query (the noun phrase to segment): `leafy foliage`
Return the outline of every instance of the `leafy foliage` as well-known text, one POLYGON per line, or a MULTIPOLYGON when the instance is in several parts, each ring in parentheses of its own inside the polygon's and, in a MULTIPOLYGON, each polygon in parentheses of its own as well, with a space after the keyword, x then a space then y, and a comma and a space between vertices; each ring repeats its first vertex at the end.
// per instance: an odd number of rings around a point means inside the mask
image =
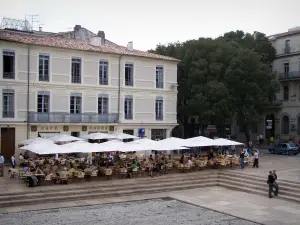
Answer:
POLYGON ((266 109, 275 94, 278 90, 278 84, 275 74, 269 73, 268 64, 275 58, 275 51, 268 41, 264 34, 258 33, 254 36, 240 31, 226 33, 225 35, 214 40, 201 38, 197 40, 190 40, 183 43, 173 43, 166 45, 158 45, 152 52, 177 58, 181 60, 178 66, 178 118, 181 125, 185 125, 189 116, 198 115, 202 124, 213 124, 222 126, 226 123, 232 122, 233 117, 237 119, 239 123, 245 127, 245 133, 247 140, 249 137, 249 128, 259 120, 261 115, 266 109))

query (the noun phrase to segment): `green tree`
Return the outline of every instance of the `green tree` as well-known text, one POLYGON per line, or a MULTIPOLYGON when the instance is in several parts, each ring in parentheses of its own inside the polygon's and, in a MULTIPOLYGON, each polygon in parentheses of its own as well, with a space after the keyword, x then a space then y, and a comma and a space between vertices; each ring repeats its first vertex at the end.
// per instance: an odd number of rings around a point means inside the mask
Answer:
POLYGON ((158 45, 156 49, 151 51, 160 54, 175 57, 181 60, 178 66, 178 120, 181 127, 182 136, 184 136, 184 128, 187 123, 187 117, 196 115, 199 116, 202 124, 212 124, 223 126, 234 118, 237 119, 239 124, 245 128, 245 136, 249 141, 249 130, 252 125, 257 123, 261 115, 266 109, 278 89, 278 84, 275 74, 270 73, 268 69, 269 64, 275 56, 275 51, 268 41, 264 34, 258 33, 255 35, 246 34, 240 30, 236 32, 230 32, 221 37, 214 40, 201 38, 197 40, 192 40, 181 43, 167 44, 169 45, 158 45))
POLYGON ((261 63, 260 55, 253 51, 245 49, 240 49, 236 52, 236 56, 232 60, 230 64, 227 68, 224 81, 226 82, 233 100, 235 114, 238 124, 244 128, 247 141, 250 141, 250 128, 260 120, 262 115, 266 110, 272 100, 272 96, 278 91, 278 84, 275 74, 271 73, 266 65, 261 63))

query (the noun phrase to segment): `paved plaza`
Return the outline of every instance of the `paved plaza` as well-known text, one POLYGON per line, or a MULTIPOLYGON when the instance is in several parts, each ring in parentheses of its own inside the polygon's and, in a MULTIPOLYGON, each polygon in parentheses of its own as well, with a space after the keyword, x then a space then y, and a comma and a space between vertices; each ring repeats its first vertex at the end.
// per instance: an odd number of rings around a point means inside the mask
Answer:
MULTIPOLYGON (((0 208, 0 224, 62 224, 119 224, 118 221, 123 224, 194 224, 256 224, 254 222, 269 225, 299 225, 300 217, 300 204, 286 201, 276 198, 269 199, 267 194, 263 196, 236 191, 216 186, 198 189, 171 192, 167 193, 141 194, 143 195, 114 197, 98 199, 90 199, 74 201, 32 205, 24 206, 0 208), (250 221, 246 221, 237 218, 242 218, 250 221), (217 212, 210 211, 215 209, 217 212), (172 199, 164 199, 167 197, 172 199)), ((236 172, 250 174, 267 177, 269 170, 276 169, 278 174, 279 179, 289 180, 300 182, 300 156, 288 156, 264 154, 260 158, 260 168, 247 167, 243 170, 239 169, 231 170, 236 172)), ((25 190, 30 191, 39 190, 34 188, 30 189, 14 180, 10 180, 5 177, 0 179, 0 185, 2 192, 25 190)), ((45 186, 40 188, 46 190, 55 188, 59 189, 61 186, 45 186)), ((114 180, 108 182, 120 182, 120 180, 114 180)), ((89 183, 77 184, 83 186, 89 183)))
POLYGON ((270 225, 299 225, 300 217, 300 204, 289 202, 275 198, 269 199, 267 195, 263 196, 234 191, 219 187, 207 187, 209 188, 196 189, 166 193, 159 193, 134 196, 113 197, 109 198, 74 201, 4 208, 0 209, 0 224, 14 225, 49 224, 57 224, 61 225, 68 224, 169 224, 175 225, 180 224, 220 224, 224 225, 229 224, 233 225, 238 224, 243 224, 248 225, 256 223, 270 225), (217 211, 216 213, 205 209, 211 209, 217 211), (237 218, 242 218, 253 222, 246 221, 237 218), (167 197, 174 200, 163 199, 167 197))
POLYGON ((88 225, 96 225, 98 224, 113 225, 123 224, 132 225, 140 224, 145 225, 159 224, 160 225, 193 225, 197 224, 202 225, 256 225, 256 223, 220 213, 171 199, 155 199, 153 200, 135 201, 131 202, 117 203, 78 207, 44 210, 36 212, 23 212, 0 215, 0 224, 13 225, 21 224, 24 225, 35 225, 33 224, 48 225, 54 224, 59 225, 79 225, 83 224, 88 225))

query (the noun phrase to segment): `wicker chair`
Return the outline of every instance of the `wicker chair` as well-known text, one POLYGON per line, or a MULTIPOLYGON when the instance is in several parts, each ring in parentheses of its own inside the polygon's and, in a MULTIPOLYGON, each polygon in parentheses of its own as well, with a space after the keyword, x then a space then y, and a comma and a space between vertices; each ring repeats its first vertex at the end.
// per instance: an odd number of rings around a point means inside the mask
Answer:
POLYGON ((77 177, 79 181, 83 181, 85 176, 85 173, 83 172, 78 172, 77 177))
POLYGON ((44 183, 47 184, 52 184, 52 174, 50 174, 46 176, 44 180, 44 183))
POLYGON ((24 183, 27 179, 27 177, 25 173, 21 171, 20 170, 18 175, 19 181, 19 183, 24 183))
POLYGON ((105 170, 104 169, 105 175, 107 178, 108 179, 112 178, 112 169, 107 168, 105 170))
POLYGON ((91 174, 91 177, 96 179, 98 176, 98 170, 93 170, 91 174))

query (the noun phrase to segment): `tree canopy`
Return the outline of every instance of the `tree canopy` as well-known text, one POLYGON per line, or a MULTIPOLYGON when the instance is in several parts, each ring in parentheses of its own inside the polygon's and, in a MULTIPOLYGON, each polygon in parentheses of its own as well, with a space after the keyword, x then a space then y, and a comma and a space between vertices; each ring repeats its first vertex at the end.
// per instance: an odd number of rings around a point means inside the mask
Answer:
POLYGON ((239 31, 227 33, 217 39, 201 38, 197 40, 191 40, 181 43, 172 43, 165 45, 158 45, 155 50, 150 51, 160 54, 177 58, 181 60, 178 66, 178 120, 181 126, 185 125, 189 116, 198 115, 202 124, 213 124, 221 126, 231 122, 233 119, 237 119, 239 125, 244 126, 246 138, 249 140, 249 130, 252 125, 257 123, 263 113, 271 101, 279 86, 275 75, 269 71, 269 63, 275 58, 275 51, 264 34, 260 33, 253 35, 239 31))

